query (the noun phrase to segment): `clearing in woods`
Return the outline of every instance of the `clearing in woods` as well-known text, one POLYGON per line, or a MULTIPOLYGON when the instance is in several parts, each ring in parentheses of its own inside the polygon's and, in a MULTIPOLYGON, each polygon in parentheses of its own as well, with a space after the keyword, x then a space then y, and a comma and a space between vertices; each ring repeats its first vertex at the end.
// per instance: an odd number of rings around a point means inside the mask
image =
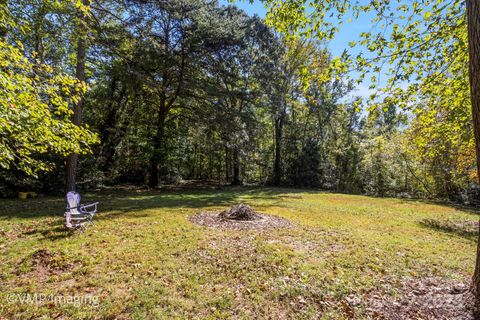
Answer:
POLYGON ((475 222, 479 213, 468 209, 420 201, 379 198, 290 189, 230 187, 219 190, 139 191, 121 191, 85 194, 85 201, 102 201, 93 226, 83 233, 68 233, 63 227, 64 198, 49 197, 25 200, 0 200, 0 280, 0 318, 123 318, 291 318, 358 319, 381 316, 393 318, 395 314, 413 312, 420 316, 442 318, 440 314, 454 318, 461 308, 450 307, 460 301, 473 270, 476 244, 475 222), (223 211, 238 203, 246 203, 262 214, 278 216, 294 226, 269 229, 245 229, 205 227, 193 223, 188 219, 201 212, 223 211), (92 296, 98 300, 75 303, 51 301, 48 297, 92 296), (35 293, 47 296, 41 302, 18 300, 35 293), (433 301, 437 309, 422 308, 433 301))

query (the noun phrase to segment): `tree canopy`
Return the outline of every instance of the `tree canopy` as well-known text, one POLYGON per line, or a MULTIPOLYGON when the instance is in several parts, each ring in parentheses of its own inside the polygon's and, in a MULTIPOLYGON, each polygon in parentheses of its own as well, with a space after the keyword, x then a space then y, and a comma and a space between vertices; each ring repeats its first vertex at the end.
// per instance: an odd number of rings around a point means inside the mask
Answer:
POLYGON ((71 112, 69 104, 78 100, 85 92, 87 87, 85 83, 81 83, 73 77, 39 61, 37 54, 32 51, 30 58, 24 55, 25 46, 20 40, 10 41, 9 34, 15 31, 24 34, 29 31, 23 24, 20 28, 11 15, 11 10, 3 3, 0 7, 0 28, 3 32, 0 43, 0 166, 4 169, 17 169, 30 175, 34 175, 43 170, 51 169, 49 163, 41 158, 41 154, 52 152, 62 155, 66 155, 71 152, 86 153, 90 151, 90 145, 98 141, 95 134, 89 130, 87 125, 82 127, 73 125, 70 120, 71 112))
POLYGON ((445 3, 432 1, 424 5, 405 6, 403 2, 350 2, 264 1, 270 11, 265 22, 257 17, 250 17, 234 6, 222 6, 212 1, 124 1, 60 2, 41 0, 10 3, 2 8, 9 22, 4 24, 3 76, 10 85, 3 90, 9 97, 2 107, 3 139, 1 176, 8 191, 26 187, 30 182, 44 190, 61 190, 58 184, 63 178, 64 156, 92 152, 95 156, 80 156, 78 175, 79 186, 124 183, 146 184, 151 187, 182 179, 211 179, 236 184, 247 183, 304 186, 381 195, 398 195, 461 198, 475 180, 474 145, 469 110, 465 23, 460 2, 445 3), (347 51, 339 58, 327 51, 326 41, 334 36, 339 21, 370 11, 378 28, 350 44, 364 50, 357 57, 347 51), (368 80, 375 86, 383 84, 376 95, 362 105, 352 90, 357 81, 368 80), (72 111, 82 101, 83 125, 71 125, 72 111), (79 43, 84 49, 84 81, 78 81, 79 43), (40 174, 37 180, 19 179, 15 170, 30 174, 40 174), (360 79, 349 79, 346 70, 360 71, 360 79), (391 76, 387 82, 375 81, 379 74, 391 76), (19 95, 19 87, 30 88, 19 95))

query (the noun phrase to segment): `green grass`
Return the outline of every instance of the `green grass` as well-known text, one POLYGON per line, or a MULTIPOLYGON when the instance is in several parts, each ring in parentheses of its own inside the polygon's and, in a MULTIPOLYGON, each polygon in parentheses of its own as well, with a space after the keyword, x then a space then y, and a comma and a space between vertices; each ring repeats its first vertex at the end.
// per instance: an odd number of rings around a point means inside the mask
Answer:
MULTIPOLYGON (((62 228, 64 199, 49 197, 25 200, 0 200, 0 319, 57 318, 165 319, 178 318, 214 319, 219 318, 254 319, 262 318, 331 319, 347 319, 351 314, 342 301, 349 296, 363 297, 373 289, 393 295, 405 277, 436 276, 468 280, 473 268, 476 240, 474 234, 438 227, 445 220, 477 220, 478 213, 448 206, 423 202, 287 189, 272 189, 226 188, 221 190, 170 192, 121 192, 84 194, 85 201, 101 201, 94 225, 84 233, 71 234, 62 228), (191 224, 186 217, 199 211, 221 209, 240 202, 248 203, 259 211, 288 218, 297 228, 264 232, 209 229, 191 224), (99 304, 35 303, 13 301, 12 296, 26 294, 65 296, 96 296, 99 304), (39 250, 48 250, 52 256, 42 265, 34 259, 39 250), (439 221, 435 228, 422 221, 439 221)), ((364 303, 355 308, 355 319, 367 318, 364 303)))

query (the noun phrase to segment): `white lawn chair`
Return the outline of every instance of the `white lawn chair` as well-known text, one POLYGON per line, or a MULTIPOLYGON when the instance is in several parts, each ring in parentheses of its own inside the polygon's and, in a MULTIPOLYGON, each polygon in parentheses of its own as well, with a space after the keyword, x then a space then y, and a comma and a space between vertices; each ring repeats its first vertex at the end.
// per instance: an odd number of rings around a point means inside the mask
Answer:
POLYGON ((97 210, 97 206, 98 202, 93 203, 86 205, 80 204, 80 195, 76 192, 71 191, 67 193, 67 206, 65 214, 66 223, 65 224, 66 227, 71 229, 78 228, 86 229, 87 224, 93 224, 93 217, 97 210))

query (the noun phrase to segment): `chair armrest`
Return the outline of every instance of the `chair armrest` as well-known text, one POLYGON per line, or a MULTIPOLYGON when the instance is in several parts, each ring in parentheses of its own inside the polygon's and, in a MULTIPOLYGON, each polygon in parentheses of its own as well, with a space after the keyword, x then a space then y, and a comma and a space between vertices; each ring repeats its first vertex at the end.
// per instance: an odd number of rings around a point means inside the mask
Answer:
POLYGON ((91 207, 93 206, 97 206, 95 205, 99 204, 99 202, 97 202, 89 204, 83 205, 84 204, 80 205, 80 207, 85 208, 91 207))
POLYGON ((85 205, 80 205, 80 211, 84 213, 91 214, 95 214, 97 210, 97 204, 100 202, 96 202, 94 203, 93 203, 85 205), (87 210, 87 208, 90 208, 93 207, 95 208, 92 210, 87 210))

